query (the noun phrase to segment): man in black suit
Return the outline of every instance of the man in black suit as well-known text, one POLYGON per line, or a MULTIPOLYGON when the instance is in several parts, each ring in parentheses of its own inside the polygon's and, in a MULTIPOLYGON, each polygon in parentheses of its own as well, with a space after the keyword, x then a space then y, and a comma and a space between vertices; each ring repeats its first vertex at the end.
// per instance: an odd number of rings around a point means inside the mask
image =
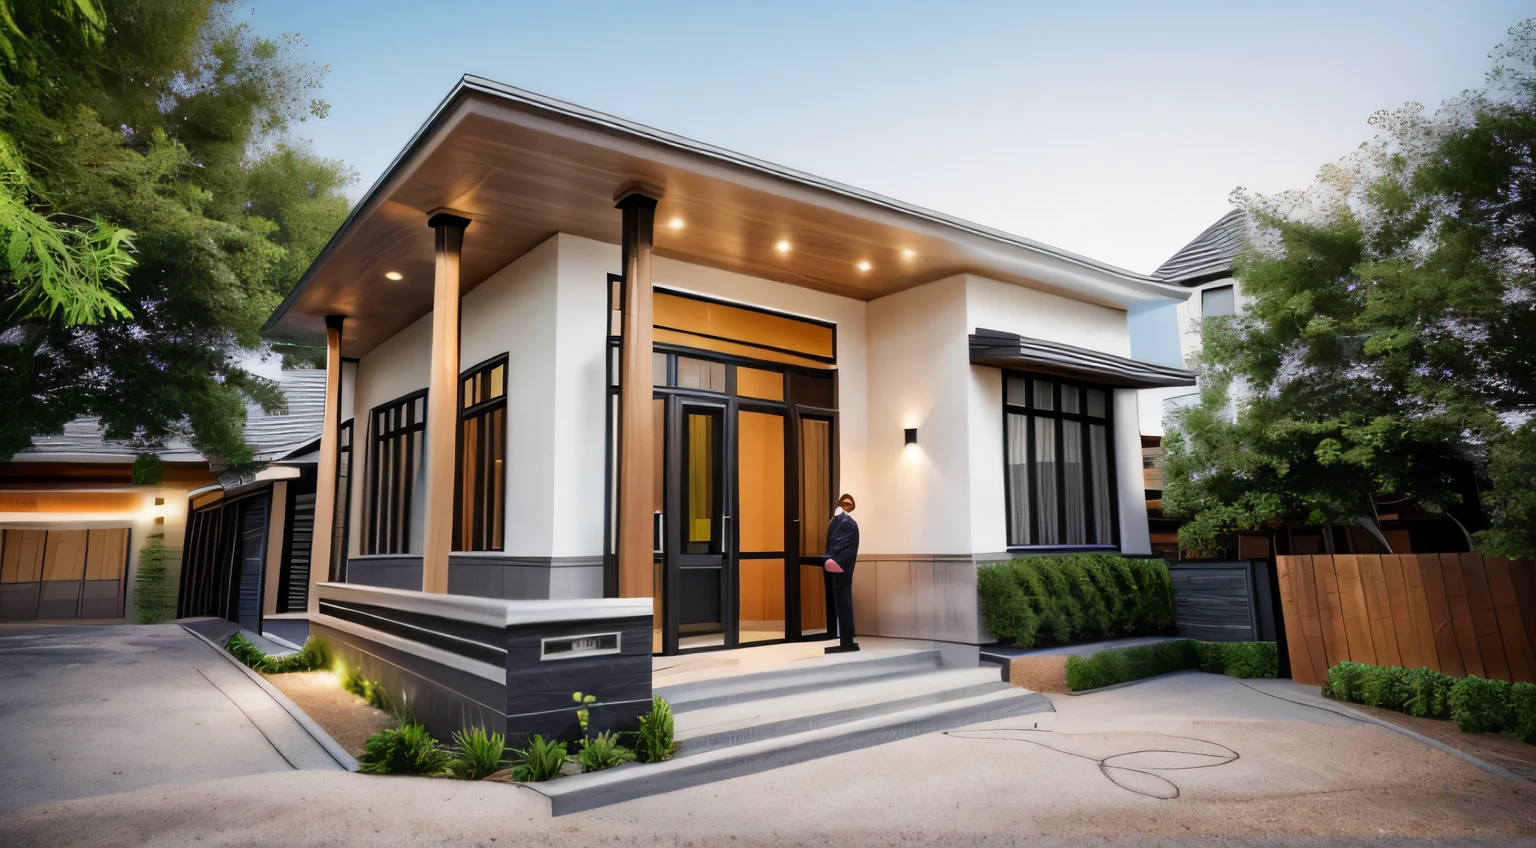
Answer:
POLYGON ((824 649, 827 654, 860 650, 854 640, 852 582, 859 544, 859 527, 850 514, 855 510, 855 498, 845 493, 839 499, 827 531, 825 571, 831 575, 840 645, 824 649))

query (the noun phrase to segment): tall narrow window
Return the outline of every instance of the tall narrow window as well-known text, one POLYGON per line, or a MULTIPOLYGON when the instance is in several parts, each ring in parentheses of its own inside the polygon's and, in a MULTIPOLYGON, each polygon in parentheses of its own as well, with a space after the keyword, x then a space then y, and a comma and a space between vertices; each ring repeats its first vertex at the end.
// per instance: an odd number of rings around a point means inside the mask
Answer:
POLYGON ((369 449, 367 519, 364 534, 364 551, 368 554, 398 554, 410 552, 412 543, 412 511, 420 497, 423 480, 421 458, 424 441, 426 392, 424 390, 374 408, 370 414, 370 429, 372 439, 369 449))
POLYGON ((507 358, 503 356, 473 368, 461 377, 460 402, 459 458, 455 510, 457 530, 454 549, 461 551, 491 551, 503 549, 505 506, 506 396, 507 358))
POLYGON ((1005 444, 1004 448, 1009 546, 1013 547, 1115 545, 1115 524, 1110 429, 1106 389, 1010 374, 1004 377, 1005 444))
POLYGON ((353 420, 349 419, 340 426, 338 433, 338 454, 332 528, 333 535, 328 579, 338 582, 346 582, 346 570, 351 487, 353 420))

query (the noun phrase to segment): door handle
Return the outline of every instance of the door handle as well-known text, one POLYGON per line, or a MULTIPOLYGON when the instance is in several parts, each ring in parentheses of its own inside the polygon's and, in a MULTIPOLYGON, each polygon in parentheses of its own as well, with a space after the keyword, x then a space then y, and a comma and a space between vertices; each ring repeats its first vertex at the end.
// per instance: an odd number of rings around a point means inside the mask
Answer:
POLYGON ((664 531, 665 527, 664 516, 660 510, 654 512, 653 517, 653 554, 661 556, 664 552, 664 531))

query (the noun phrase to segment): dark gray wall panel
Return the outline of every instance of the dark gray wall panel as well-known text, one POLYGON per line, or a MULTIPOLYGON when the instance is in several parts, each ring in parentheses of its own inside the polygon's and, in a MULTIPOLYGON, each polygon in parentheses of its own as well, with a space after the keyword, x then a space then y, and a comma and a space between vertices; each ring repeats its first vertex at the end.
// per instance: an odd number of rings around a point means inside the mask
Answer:
POLYGON ((347 569, 347 582, 354 584, 420 591, 422 587, 422 556, 400 556, 392 557, 349 558, 347 569))

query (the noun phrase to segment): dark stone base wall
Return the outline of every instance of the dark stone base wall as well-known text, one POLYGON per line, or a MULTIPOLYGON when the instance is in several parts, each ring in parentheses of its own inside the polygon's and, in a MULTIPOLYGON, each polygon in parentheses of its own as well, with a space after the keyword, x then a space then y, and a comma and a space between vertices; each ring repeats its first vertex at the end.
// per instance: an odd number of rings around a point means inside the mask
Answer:
MULTIPOLYGON (((513 557, 490 554, 456 553, 449 557, 448 594, 515 600, 527 600, 599 598, 603 596, 603 569, 601 557, 513 557)), ((349 558, 347 580, 351 584, 420 591, 422 584, 422 560, 420 556, 403 555, 349 558)))
MULTIPOLYGON (((418 604, 391 609, 380 605, 401 600, 363 587, 322 584, 319 597, 322 612, 310 622, 310 635, 326 637, 338 657, 368 678, 381 682, 398 707, 422 723, 440 740, 448 740, 455 731, 476 727, 502 733, 517 747, 533 733, 574 742, 581 734, 573 693, 580 692, 598 697, 590 709, 590 732, 637 730, 639 717, 651 708, 652 624, 650 615, 621 615, 581 620, 516 623, 495 629, 484 621, 485 610, 470 608, 456 617, 454 596, 430 596, 433 612, 418 604), (591 636, 619 633, 619 653, 576 654, 562 658, 542 658, 544 640, 591 636), (504 677, 495 681, 470 669, 484 668, 488 658, 505 667, 504 677), (409 643, 447 652, 432 660, 396 641, 414 634, 409 643), (327 587, 345 588, 345 596, 328 597, 327 587), (490 649, 505 644, 506 655, 490 649)), ((594 611, 617 601, 596 601, 594 611)))

